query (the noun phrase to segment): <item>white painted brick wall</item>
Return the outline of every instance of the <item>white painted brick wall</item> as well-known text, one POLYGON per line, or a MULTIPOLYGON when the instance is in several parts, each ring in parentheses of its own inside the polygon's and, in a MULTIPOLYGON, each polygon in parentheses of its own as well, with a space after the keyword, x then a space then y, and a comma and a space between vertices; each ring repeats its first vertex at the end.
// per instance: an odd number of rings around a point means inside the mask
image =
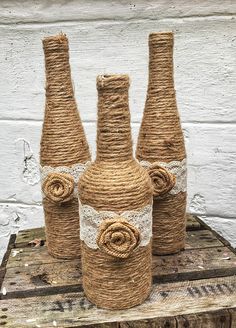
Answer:
POLYGON ((80 0, 39 0, 1 0, 0 8, 0 143, 0 259, 3 254, 10 234, 21 229, 43 225, 43 216, 37 163, 44 106, 44 61, 41 40, 44 36, 64 32, 68 35, 70 42, 71 65, 77 100, 92 150, 95 151, 96 123, 96 106, 97 98, 95 82, 96 75, 103 73, 128 73, 131 78, 130 101, 134 142, 135 143, 144 105, 147 83, 148 48, 147 44, 148 34, 152 31, 171 30, 175 31, 175 78, 178 102, 186 139, 189 169, 188 186, 189 207, 190 211, 203 217, 215 229, 236 246, 236 99, 235 91, 236 77, 236 19, 236 1, 202 0, 198 1, 188 0, 170 1, 142 0, 132 1, 80 0))

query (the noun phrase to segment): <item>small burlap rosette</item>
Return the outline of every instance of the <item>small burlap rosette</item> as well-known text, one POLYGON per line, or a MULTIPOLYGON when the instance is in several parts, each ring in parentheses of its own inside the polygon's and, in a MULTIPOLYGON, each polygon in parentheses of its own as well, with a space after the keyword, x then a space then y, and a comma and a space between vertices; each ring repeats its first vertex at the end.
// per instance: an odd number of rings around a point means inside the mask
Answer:
POLYGON ((120 218, 115 219, 107 219, 102 222, 99 228, 97 239, 97 244, 100 250, 114 257, 122 258, 126 258, 130 256, 131 252, 139 245, 140 241, 140 234, 138 229, 134 226, 128 223, 126 219, 120 218))
POLYGON ((43 183, 42 188, 43 193, 46 198, 56 204, 67 202, 73 199, 74 195, 74 179, 71 175, 63 173, 52 173, 47 176, 47 177, 43 183))

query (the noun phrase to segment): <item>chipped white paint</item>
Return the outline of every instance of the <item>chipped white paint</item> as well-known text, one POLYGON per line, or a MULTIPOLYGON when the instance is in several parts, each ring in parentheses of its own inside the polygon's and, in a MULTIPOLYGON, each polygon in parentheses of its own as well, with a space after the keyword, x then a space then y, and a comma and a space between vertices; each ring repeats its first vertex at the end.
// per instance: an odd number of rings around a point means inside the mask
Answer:
POLYGON ((206 212, 205 197, 200 194, 194 194, 189 205, 189 209, 191 212, 192 213, 203 214, 203 216, 206 212))
POLYGON ((36 322, 36 319, 26 319, 26 322, 29 323, 36 322))
POLYGON ((76 95, 87 135, 94 155, 96 132, 96 108, 97 98, 95 82, 96 75, 106 73, 127 73, 131 76, 130 103, 134 144, 136 140, 145 100, 147 81, 148 48, 147 39, 149 32, 161 30, 173 30, 175 34, 175 79, 178 103, 183 125, 188 156, 188 196, 189 207, 192 212, 202 216, 204 220, 236 246, 236 113, 235 109, 236 53, 236 2, 228 0, 224 1, 184 1, 128 1, 114 0, 110 1, 76 0, 41 1, 25 0, 23 6, 19 6, 19 0, 2 0, 0 6, 0 75, 5 78, 0 79, 0 159, 0 260, 4 252, 9 236, 21 229, 43 225, 43 216, 39 178, 38 156, 44 105, 44 62, 41 41, 43 36, 65 31, 70 39, 70 58, 76 95))
POLYGON ((22 171, 22 180, 26 183, 30 185, 36 185, 40 180, 40 173, 39 164, 34 155, 32 149, 31 151, 30 143, 26 140, 22 138, 20 138, 15 141, 16 148, 20 142, 22 148, 20 153, 23 155, 22 162, 21 173, 22 171))
POLYGON ((1 291, 3 296, 5 296, 7 293, 7 291, 5 287, 4 288, 3 286, 1 291))

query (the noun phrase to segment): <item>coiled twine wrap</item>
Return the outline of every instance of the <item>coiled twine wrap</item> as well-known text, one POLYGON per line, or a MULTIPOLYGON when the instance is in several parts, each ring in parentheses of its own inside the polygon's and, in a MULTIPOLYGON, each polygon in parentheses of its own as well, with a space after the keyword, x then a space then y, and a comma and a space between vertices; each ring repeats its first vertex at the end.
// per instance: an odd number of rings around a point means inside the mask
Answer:
POLYGON ((185 230, 186 192, 184 191, 174 194, 170 191, 174 188, 176 181, 176 176, 169 171, 165 166, 174 161, 183 161, 186 157, 184 141, 176 103, 173 75, 173 33, 169 32, 162 32, 158 33, 151 33, 149 37, 149 82, 144 112, 139 134, 136 152, 136 156, 139 161, 146 161, 150 163, 150 167, 147 169, 153 182, 154 190, 153 215, 153 254, 172 254, 184 249, 185 243, 185 230), (164 162, 166 165, 160 167, 159 162, 164 162))
MULTIPOLYGON (((46 100, 44 121, 41 140, 40 157, 41 168, 49 166, 56 169, 63 166, 69 170, 76 164, 89 162, 90 158, 89 148, 87 143, 75 100, 70 71, 68 38, 63 34, 45 38, 43 44, 45 59, 46 87, 46 100)), ((43 203, 45 217, 46 233, 48 252, 55 257, 68 259, 80 256, 79 223, 78 202, 75 190, 77 182, 70 173, 56 172, 52 172, 42 181, 43 203)))
MULTIPOLYGON (((138 227, 129 220, 129 216, 121 216, 124 211, 138 210, 152 203, 152 188, 151 181, 145 169, 140 166, 133 158, 128 98, 129 78, 125 75, 99 76, 97 80, 98 98, 98 120, 97 143, 97 154, 96 161, 92 163, 79 180, 79 197, 82 204, 93 208, 96 212, 103 211, 104 219, 99 226, 97 233, 95 249, 90 247, 83 241, 81 246, 82 252, 83 287, 86 295, 90 301, 100 307, 111 309, 125 309, 141 303, 147 298, 150 292, 152 279, 151 268, 151 239, 145 246, 141 246, 141 235, 138 227), (114 218, 106 217, 105 211, 114 212, 114 218)), ((85 230, 82 235, 87 235, 85 230)), ((152 220, 150 215, 149 220, 152 220)))

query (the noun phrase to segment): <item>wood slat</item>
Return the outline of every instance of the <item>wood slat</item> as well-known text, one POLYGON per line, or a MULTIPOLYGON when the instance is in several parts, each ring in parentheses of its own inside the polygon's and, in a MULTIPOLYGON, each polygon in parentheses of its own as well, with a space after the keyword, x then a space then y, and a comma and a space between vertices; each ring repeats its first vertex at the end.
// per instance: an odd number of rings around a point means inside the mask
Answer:
MULTIPOLYGON (((23 247, 18 249, 14 249, 11 253, 8 261, 7 268, 14 267, 36 264, 42 264, 59 262, 63 261, 54 258, 48 255, 45 246, 41 247, 23 247)), ((188 231, 186 237, 186 250, 205 248, 212 247, 220 247, 224 245, 208 230, 198 230, 196 231, 188 231)), ((34 231, 32 236, 37 239, 43 235, 40 235, 42 231, 39 228, 38 231, 39 235, 34 231)))
POLYGON ((199 279, 223 276, 227 276, 231 275, 236 274, 236 255, 230 251, 227 247, 221 247, 217 248, 208 248, 192 250, 187 250, 178 254, 174 255, 166 256, 153 256, 153 277, 154 281, 159 282, 164 282, 188 280, 195 280, 199 279))
POLYGON ((15 247, 17 248, 30 247, 29 242, 30 242, 35 239, 40 239, 44 241, 45 241, 45 229, 44 227, 40 227, 40 228, 29 229, 20 231, 17 235, 15 243, 15 247))
POLYGON ((231 328, 231 315, 229 311, 227 310, 218 310, 220 311, 215 311, 206 313, 192 314, 185 316, 177 317, 176 319, 178 328, 186 328, 184 327, 193 328, 231 328))
POLYGON ((16 236, 15 234, 12 234, 10 237, 8 244, 7 249, 4 256, 2 260, 2 262, 0 266, 0 291, 5 275, 7 262, 9 258, 11 250, 13 247, 15 242, 16 236))
POLYGON ((145 320, 120 323, 119 328, 151 328, 155 327, 164 328, 168 327, 169 328, 231 328, 231 315, 229 310, 218 310, 220 311, 215 311, 208 313, 204 313, 192 314, 184 316, 176 316, 175 318, 171 317, 162 319, 156 318, 145 320))
POLYGON ((206 229, 205 226, 204 226, 199 222, 201 221, 198 221, 197 217, 189 213, 187 213, 186 216, 186 230, 188 231, 197 230, 201 230, 206 229))
MULTIPOLYGON (((39 227, 41 228, 29 229, 20 231, 16 237, 15 246, 17 248, 27 247, 29 242, 35 239, 41 239, 45 242, 45 228, 43 227, 39 227)), ((187 225, 186 226, 187 231, 202 230, 206 228, 197 220, 196 216, 194 216, 190 214, 186 214, 187 225)))
POLYGON ((236 327, 236 307, 235 307, 233 308, 232 308, 228 310, 230 314, 231 318, 231 326, 232 328, 236 327), (233 326, 234 323, 235 326, 233 326))
POLYGON ((204 221, 197 217, 196 218, 196 219, 199 223, 203 229, 207 229, 209 231, 221 242, 226 246, 233 252, 236 253, 236 248, 232 247, 230 243, 222 236, 217 232, 207 225, 204 221))
POLYGON ((66 263, 70 261, 68 260, 60 260, 53 257, 48 254, 46 246, 40 246, 42 247, 34 248, 36 247, 28 248, 21 248, 13 249, 11 252, 7 265, 7 270, 8 268, 17 267, 21 267, 33 265, 38 265, 50 263, 64 262, 66 266, 66 263))
MULTIPOLYGON (((22 253, 18 253, 13 259, 15 261, 9 263, 4 281, 4 286, 8 292, 7 297, 18 297, 22 294, 32 293, 39 294, 56 293, 58 289, 63 287, 65 290, 70 291, 70 287, 81 285, 81 265, 79 260, 65 261, 55 259, 49 256, 45 246, 37 249, 24 248, 22 253), (17 261, 18 255, 22 261, 17 261), (15 265, 19 263, 19 266, 15 265)), ((194 280, 222 276, 227 276, 236 274, 236 255, 232 253, 225 247, 212 247, 200 249, 188 250, 175 255, 165 256, 153 256, 153 278, 154 282, 164 282, 190 280, 194 280)))
POLYGON ((7 297, 21 297, 21 295, 35 295, 52 293, 54 294, 58 292, 66 291, 69 292, 74 290, 74 286, 78 286, 81 290, 82 278, 80 262, 77 260, 73 260, 66 264, 63 262, 51 263, 47 264, 31 265, 27 267, 23 267, 9 268, 6 273, 4 281, 4 286, 7 291, 7 297))
MULTIPOLYGON (((46 245, 39 247, 31 247, 13 249, 9 258, 7 266, 7 270, 4 281, 4 286, 7 291, 7 297, 20 297, 20 295, 36 295, 44 295, 48 293, 55 294, 60 288, 66 291, 73 291, 76 287, 81 285, 81 266, 79 260, 61 260, 51 257, 47 252, 46 245)), ((223 245, 209 230, 195 230, 187 232, 186 251, 180 253, 175 255, 165 256, 153 256, 153 273, 154 281, 159 282, 163 282, 200 279, 210 277, 224 276, 236 274, 236 256, 227 249, 223 245)), ((28 230, 26 239, 31 238, 35 239, 43 238, 42 229, 28 230)), ((23 233, 20 237, 24 237, 23 233)))
MULTIPOLYGON (((99 327, 115 327, 114 323, 122 323, 123 327, 141 327, 151 319, 152 325, 142 327, 164 327, 159 325, 165 318, 182 316, 182 320, 195 322, 192 316, 202 313, 210 313, 213 311, 218 311, 236 308, 236 276, 231 277, 207 279, 174 283, 159 284, 155 284, 148 300, 141 305, 127 310, 117 311, 112 311, 100 309, 88 302, 83 293, 83 292, 42 296, 22 299, 3 299, 0 303, 0 326, 15 328, 36 327, 46 328, 55 326, 62 327, 77 327, 89 325, 99 325, 99 327), (137 326, 131 325, 137 321, 137 326), (106 326, 101 325, 105 322, 106 326)), ((236 323, 235 317, 231 316, 230 322, 231 328, 235 327, 236 323)), ((207 326, 195 324, 189 327, 216 327, 212 325, 207 326)), ((227 317, 225 314, 225 325, 219 327, 227 327, 227 317)), ((201 320, 208 323, 210 319, 206 317, 201 320)))
POLYGON ((197 230, 195 231, 187 231, 186 238, 186 249, 196 249, 200 248, 217 247, 223 246, 223 244, 220 240, 216 238, 213 233, 207 230, 197 230))
POLYGON ((177 325, 176 318, 170 317, 166 318, 158 318, 139 320, 125 322, 121 322, 119 325, 119 328, 152 328, 156 327, 161 328, 179 328, 177 325))

